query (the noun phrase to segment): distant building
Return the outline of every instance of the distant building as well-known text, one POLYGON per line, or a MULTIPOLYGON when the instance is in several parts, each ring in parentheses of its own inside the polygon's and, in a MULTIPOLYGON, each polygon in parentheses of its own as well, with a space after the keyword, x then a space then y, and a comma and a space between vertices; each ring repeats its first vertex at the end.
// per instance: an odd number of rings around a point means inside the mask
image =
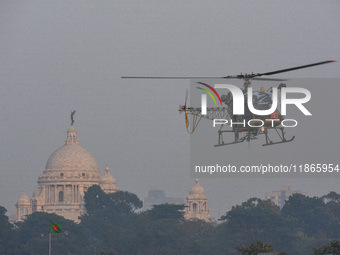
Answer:
POLYGON ((198 219, 203 220, 209 222, 211 221, 211 213, 207 206, 207 201, 208 199, 203 188, 200 184, 198 179, 195 180, 195 185, 191 188, 189 192, 189 196, 187 198, 187 206, 185 215, 184 215, 186 219, 192 220, 193 219, 198 219))
POLYGON ((295 193, 299 193, 305 195, 305 196, 309 196, 309 194, 307 193, 302 192, 299 190, 294 190, 293 191, 292 186, 281 186, 281 187, 280 191, 276 191, 268 192, 265 194, 265 198, 270 200, 281 208, 285 205, 285 201, 287 201, 291 195, 295 193))
POLYGON ((166 197, 164 190, 149 190, 148 192, 148 196, 144 198, 144 209, 149 210, 147 209, 151 209, 153 205, 166 204, 164 203, 173 204, 183 204, 185 203, 183 198, 180 198, 166 197))
POLYGON ((31 199, 24 190, 16 204, 17 210, 17 220, 21 221, 28 215, 34 212, 42 212, 55 213, 73 221, 79 222, 78 217, 82 215, 85 211, 84 198, 84 194, 91 185, 100 185, 104 192, 109 193, 113 193, 119 190, 116 184, 115 178, 111 176, 109 168, 106 167, 104 176, 101 174, 95 159, 89 151, 80 146, 75 127, 72 124, 67 133, 65 144, 54 152, 49 158, 46 164, 45 169, 38 179, 38 186, 31 199))

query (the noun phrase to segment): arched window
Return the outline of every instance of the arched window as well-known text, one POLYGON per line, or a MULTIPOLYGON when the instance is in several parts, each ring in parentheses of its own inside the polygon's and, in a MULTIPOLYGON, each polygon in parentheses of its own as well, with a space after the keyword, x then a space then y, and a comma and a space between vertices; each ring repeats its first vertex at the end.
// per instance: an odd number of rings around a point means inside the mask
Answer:
POLYGON ((197 212, 197 204, 195 202, 193 205, 193 211, 195 215, 197 212))
POLYGON ((20 217, 24 216, 23 215, 24 210, 21 208, 20 211, 20 217))
POLYGON ((58 200, 59 202, 63 202, 64 200, 64 195, 63 191, 60 191, 59 194, 59 199, 58 200))
POLYGON ((25 209, 25 215, 28 215, 28 209, 25 209))

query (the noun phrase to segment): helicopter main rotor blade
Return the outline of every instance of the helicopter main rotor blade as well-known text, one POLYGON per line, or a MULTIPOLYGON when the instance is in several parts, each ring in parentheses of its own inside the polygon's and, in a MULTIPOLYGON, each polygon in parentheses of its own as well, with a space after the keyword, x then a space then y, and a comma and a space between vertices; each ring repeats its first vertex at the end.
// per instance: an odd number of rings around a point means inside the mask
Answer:
POLYGON ((256 80, 271 81, 286 81, 290 79, 282 79, 268 78, 252 78, 252 80, 256 80))
POLYGON ((255 74, 255 77, 259 76, 268 75, 272 75, 280 73, 292 71, 294 70, 306 68, 319 65, 335 62, 337 61, 333 60, 327 60, 329 61, 325 61, 311 64, 307 65, 300 66, 284 69, 270 72, 262 73, 255 74))
MULTIPOLYGON (((120 78, 133 79, 239 79, 246 78, 243 76, 234 76, 216 77, 136 77, 124 76, 120 78)), ((254 80, 258 80, 277 81, 286 81, 289 79, 284 79, 266 78, 251 78, 254 80)))
POLYGON ((225 77, 142 77, 128 76, 124 76, 120 78, 135 79, 218 79, 227 78, 225 77))
POLYGON ((261 80, 259 79, 268 80, 279 81, 283 81, 286 79, 275 79, 255 78, 266 75, 267 76, 285 72, 293 71, 294 70, 306 68, 310 67, 329 63, 336 62, 335 60, 327 60, 329 61, 325 61, 306 65, 300 66, 284 69, 264 73, 248 74, 233 75, 220 77, 185 77, 187 76, 181 77, 172 77, 174 76, 162 77, 163 76, 156 77, 150 76, 152 77, 125 76, 124 76, 120 78, 133 79, 256 79, 261 80))

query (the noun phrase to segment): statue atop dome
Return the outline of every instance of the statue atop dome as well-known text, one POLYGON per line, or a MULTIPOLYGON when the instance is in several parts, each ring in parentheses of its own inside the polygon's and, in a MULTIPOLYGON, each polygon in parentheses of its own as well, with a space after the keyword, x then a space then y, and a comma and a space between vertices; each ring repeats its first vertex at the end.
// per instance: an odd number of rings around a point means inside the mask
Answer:
POLYGON ((72 111, 71 112, 71 127, 74 123, 74 118, 73 117, 76 111, 76 110, 72 111))

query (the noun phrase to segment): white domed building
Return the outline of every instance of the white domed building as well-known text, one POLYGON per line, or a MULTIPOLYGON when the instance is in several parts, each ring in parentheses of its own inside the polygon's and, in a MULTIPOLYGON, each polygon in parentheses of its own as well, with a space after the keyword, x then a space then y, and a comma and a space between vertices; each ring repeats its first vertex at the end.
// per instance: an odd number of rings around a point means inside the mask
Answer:
POLYGON ((116 184, 116 180, 111 176, 109 168, 107 167, 103 176, 101 174, 96 161, 92 154, 80 145, 75 127, 71 125, 67 132, 67 137, 64 145, 51 154, 46 164, 45 169, 38 179, 38 186, 31 200, 24 191, 16 204, 17 210, 17 220, 22 220, 25 216, 34 212, 42 212, 55 213, 73 221, 79 222, 78 217, 82 215, 85 211, 84 202, 84 195, 88 188, 94 185, 100 185, 104 192, 108 193, 112 193, 119 190, 116 184))
POLYGON ((187 198, 187 205, 186 212, 184 216, 186 219, 191 220, 198 219, 203 220, 209 222, 211 221, 211 214, 210 209, 207 208, 207 202, 208 198, 205 194, 205 190, 204 189, 200 184, 198 179, 196 179, 195 182, 194 186, 190 189, 189 194, 187 198))
POLYGON ((27 191, 23 190, 22 194, 19 199, 16 205, 17 209, 17 218, 20 219, 21 219, 27 215, 31 214, 32 212, 32 202, 31 200, 26 193, 26 192, 27 191))
POLYGON ((101 188, 104 192, 108 194, 110 193, 114 193, 119 190, 116 184, 116 179, 110 174, 110 170, 108 166, 107 166, 105 170, 105 174, 103 175, 99 181, 99 184, 101 188))

